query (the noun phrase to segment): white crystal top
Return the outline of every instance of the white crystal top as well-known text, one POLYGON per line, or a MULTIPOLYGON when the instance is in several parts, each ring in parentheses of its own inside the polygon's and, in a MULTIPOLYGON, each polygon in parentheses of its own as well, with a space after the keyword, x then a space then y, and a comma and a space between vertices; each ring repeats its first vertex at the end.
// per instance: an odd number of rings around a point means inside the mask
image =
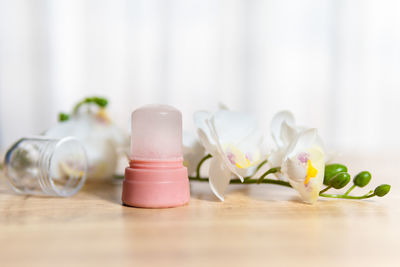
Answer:
POLYGON ((181 112, 172 106, 164 105, 153 105, 147 105, 136 110, 132 113, 131 122, 132 127, 131 136, 131 153, 130 158, 133 160, 159 160, 163 161, 182 160, 182 119, 181 112))

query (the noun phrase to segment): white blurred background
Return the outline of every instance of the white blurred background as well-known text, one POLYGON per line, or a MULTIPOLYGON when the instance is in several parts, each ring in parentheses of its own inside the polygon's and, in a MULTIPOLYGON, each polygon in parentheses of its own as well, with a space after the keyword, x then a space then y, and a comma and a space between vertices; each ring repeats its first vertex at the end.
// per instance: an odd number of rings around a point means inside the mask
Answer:
POLYGON ((400 1, 368 0, 273 0, 266 1, 240 0, 184 0, 176 1, 154 0, 137 1, 117 0, 53 0, 0 0, 0 153, 19 137, 39 133, 55 124, 59 111, 70 111, 74 103, 85 96, 98 95, 109 97, 110 113, 121 128, 128 129, 130 112, 139 106, 150 103, 165 103, 177 106, 183 113, 185 129, 192 130, 192 113, 199 109, 216 109, 219 101, 233 109, 248 111, 256 115, 267 134, 268 126, 274 113, 282 109, 292 109, 300 124, 319 128, 325 142, 336 149, 385 148, 400 148, 400 128, 398 116, 400 107, 400 1))

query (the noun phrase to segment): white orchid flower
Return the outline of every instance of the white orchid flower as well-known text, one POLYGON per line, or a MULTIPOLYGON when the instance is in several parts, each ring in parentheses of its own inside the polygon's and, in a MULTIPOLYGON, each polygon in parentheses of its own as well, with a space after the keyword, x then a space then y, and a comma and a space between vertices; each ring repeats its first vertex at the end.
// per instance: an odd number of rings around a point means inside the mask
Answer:
POLYGON ((74 136, 82 142, 86 150, 88 157, 88 178, 105 178, 112 177, 115 173, 119 157, 127 149, 129 149, 129 140, 128 135, 124 133, 111 121, 106 112, 105 109, 101 108, 97 112, 90 110, 81 111, 71 115, 69 120, 61 122, 56 125, 45 132, 45 136, 56 138, 61 138, 67 136, 74 136))
POLYGON ((314 203, 317 201, 323 182, 325 162, 325 156, 324 151, 319 141, 316 129, 309 129, 303 131, 298 134, 289 147, 283 159, 281 167, 281 172, 288 180, 291 185, 300 195, 303 200, 308 203, 314 203))
POLYGON ((233 174, 243 181, 243 177, 249 174, 259 162, 263 160, 266 156, 263 148, 263 138, 261 133, 254 118, 244 113, 225 110, 219 110, 213 114, 205 111, 199 111, 194 114, 194 120, 200 141, 208 152, 212 155, 209 171, 209 178, 210 186, 213 192, 220 200, 224 201, 224 193, 231 179, 233 174))
POLYGON ((205 155, 205 150, 199 140, 195 135, 190 132, 183 131, 183 156, 184 160, 183 164, 187 167, 188 171, 188 175, 194 175, 196 171, 197 165, 205 155))
POLYGON ((272 121, 271 126, 272 136, 278 148, 272 152, 269 158, 269 162, 274 166, 281 166, 281 174, 283 178, 287 179, 294 189, 298 191, 303 200, 308 203, 314 203, 318 198, 322 186, 324 173, 325 161, 325 156, 324 147, 322 141, 318 135, 316 129, 307 129, 295 125, 295 120, 293 114, 288 111, 282 111, 275 115, 272 121))

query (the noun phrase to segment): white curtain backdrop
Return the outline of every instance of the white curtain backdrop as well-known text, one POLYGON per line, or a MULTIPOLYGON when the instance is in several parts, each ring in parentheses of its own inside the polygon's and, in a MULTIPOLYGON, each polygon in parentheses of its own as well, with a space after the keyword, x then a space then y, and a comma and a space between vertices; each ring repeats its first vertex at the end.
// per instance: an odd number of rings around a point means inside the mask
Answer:
POLYGON ((247 111, 256 115, 267 134, 269 121, 275 112, 281 109, 291 109, 301 124, 317 127, 328 146, 348 149, 393 147, 400 148, 399 134, 400 72, 400 1, 368 0, 184 0, 177 1, 155 0, 132 1, 122 0, 8 0, 0 0, 0 153, 19 137, 39 133, 54 124, 59 111, 69 111, 78 99, 92 95, 101 95, 109 98, 111 115, 122 128, 128 129, 131 110, 148 103, 164 103, 176 106, 183 112, 185 129, 192 130, 192 113, 199 109, 216 109, 219 101, 234 109, 247 111))

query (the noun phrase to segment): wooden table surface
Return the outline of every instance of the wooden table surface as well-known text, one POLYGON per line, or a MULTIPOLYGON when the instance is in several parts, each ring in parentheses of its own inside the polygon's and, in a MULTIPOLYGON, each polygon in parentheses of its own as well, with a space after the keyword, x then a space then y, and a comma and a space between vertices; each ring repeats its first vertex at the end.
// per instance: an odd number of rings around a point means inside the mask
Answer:
POLYGON ((220 203, 212 194, 207 183, 192 183, 190 204, 184 207, 168 209, 140 209, 121 206, 121 184, 110 180, 94 181, 87 183, 82 191, 70 198, 57 198, 14 195, 0 176, 0 266, 194 266, 378 266, 400 266, 400 200, 398 161, 400 153, 364 153, 358 152, 357 156, 340 158, 350 166, 352 174, 364 169, 370 169, 374 176, 371 186, 383 183, 392 183, 392 191, 385 198, 374 198, 364 201, 322 199, 315 205, 302 204, 293 190, 273 185, 231 185, 225 201, 220 203))

